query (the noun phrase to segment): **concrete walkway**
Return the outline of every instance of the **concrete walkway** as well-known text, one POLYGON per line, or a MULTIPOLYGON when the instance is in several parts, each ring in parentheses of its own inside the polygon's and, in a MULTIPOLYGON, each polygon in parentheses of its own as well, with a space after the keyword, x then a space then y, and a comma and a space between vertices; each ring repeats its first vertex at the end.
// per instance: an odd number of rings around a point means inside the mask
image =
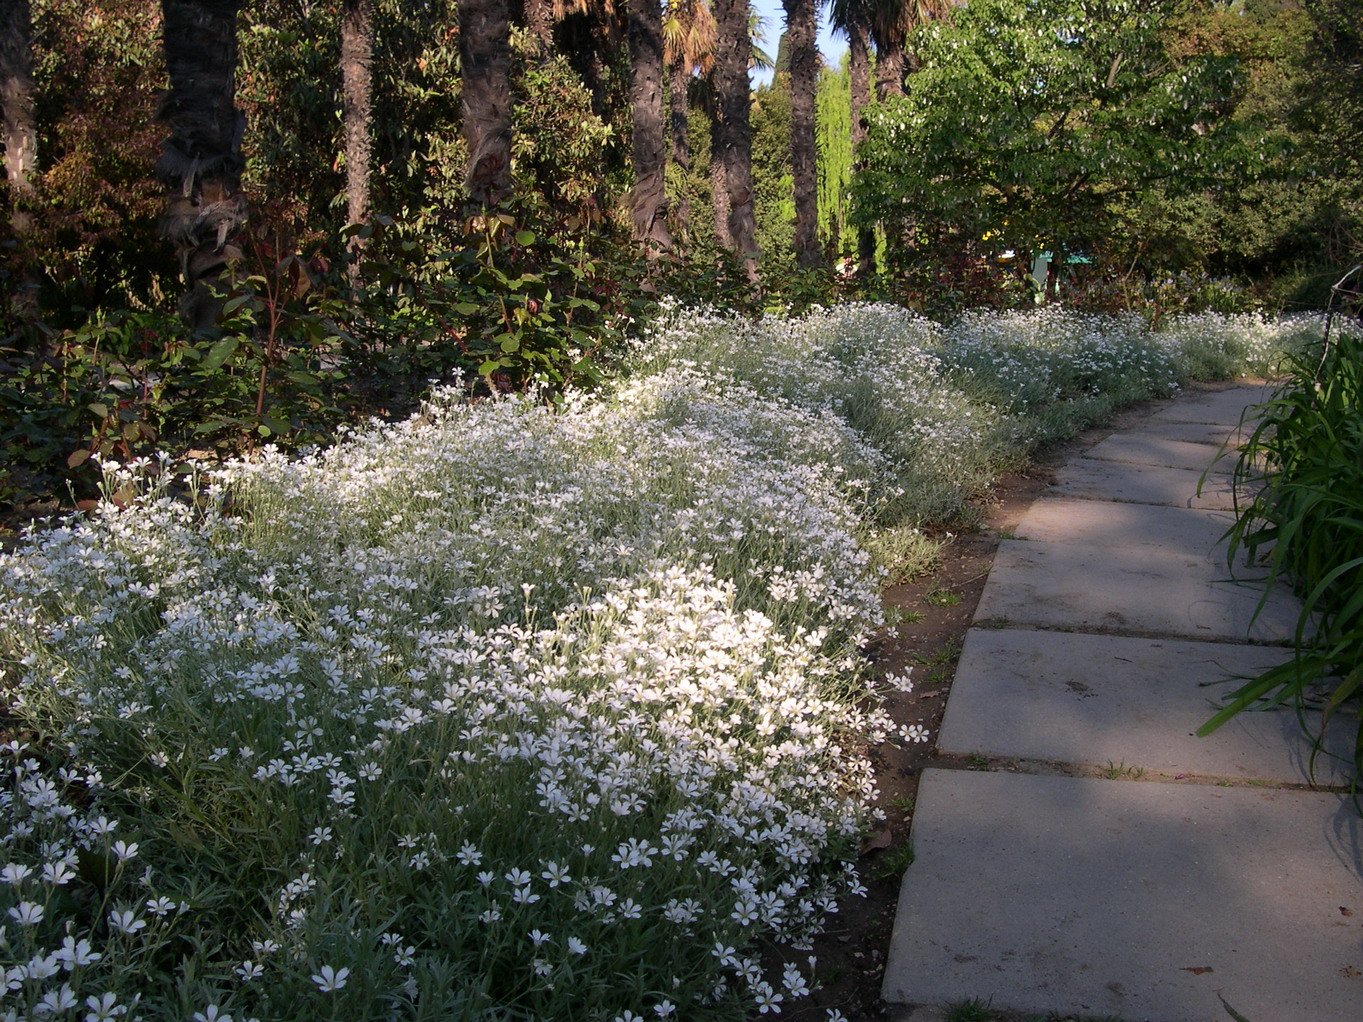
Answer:
MULTIPOLYGON (((1015 1012, 1147 1022, 1334 1022, 1363 1019, 1363 823, 1347 796, 1305 789, 1310 748, 1291 712, 1244 714, 1205 740, 1192 735, 1234 683, 1286 658, 1298 604, 1289 592, 1274 592, 1258 619, 1250 620, 1262 588, 1232 575, 1218 541, 1230 522, 1228 464, 1216 465, 1198 497, 1198 481, 1262 388, 1240 387, 1183 396, 1072 460, 999 551, 963 650, 940 735, 939 752, 992 769, 929 769, 923 773, 913 824, 915 861, 905 873, 883 992, 894 1005, 947 1005, 972 999, 1015 1012)), ((1339 721, 1326 744, 1343 754, 1352 742, 1352 721, 1339 721)), ((1316 782, 1339 785, 1345 777, 1334 760, 1319 759, 1316 782)))

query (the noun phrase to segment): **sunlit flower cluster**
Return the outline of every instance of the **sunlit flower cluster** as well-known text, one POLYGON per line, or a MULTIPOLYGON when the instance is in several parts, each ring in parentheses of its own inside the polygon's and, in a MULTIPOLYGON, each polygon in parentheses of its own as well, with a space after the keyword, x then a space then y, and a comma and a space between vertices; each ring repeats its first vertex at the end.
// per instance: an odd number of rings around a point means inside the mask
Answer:
POLYGON ((199 477, 177 498, 165 462, 106 467, 108 492, 140 496, 34 532, 21 551, 0 558, 0 666, 18 736, 1 750, 0 1019, 202 1019, 475 1017, 731 1019, 779 1012, 809 995, 817 976, 797 959, 842 897, 863 891, 851 861, 876 797, 868 747, 929 739, 922 722, 891 721, 880 700, 912 689, 907 675, 876 679, 861 651, 880 622, 880 577, 866 544, 884 526, 910 530, 928 514, 955 514, 996 468, 1036 408, 1129 372, 1151 389, 1174 386, 1179 354, 1130 323, 976 316, 946 329, 892 307, 861 305, 754 323, 692 310, 668 312, 636 352, 636 370, 591 398, 571 394, 556 408, 527 397, 468 403, 457 386, 439 390, 412 420, 353 431, 331 448, 294 459, 270 452, 199 477), (758 949, 772 939, 790 949, 781 965, 764 968, 758 949))

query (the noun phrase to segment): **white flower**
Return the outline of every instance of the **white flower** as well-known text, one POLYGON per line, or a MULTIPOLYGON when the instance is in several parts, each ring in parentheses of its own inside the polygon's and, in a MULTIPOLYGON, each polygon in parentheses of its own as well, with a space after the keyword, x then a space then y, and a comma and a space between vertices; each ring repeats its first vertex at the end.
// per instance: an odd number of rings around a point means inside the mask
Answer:
POLYGON ((62 947, 55 954, 63 963, 68 972, 75 968, 92 964, 101 958, 103 954, 93 951, 90 942, 86 939, 82 938, 78 940, 73 936, 68 935, 64 938, 62 947))
POLYGON ((545 868, 541 874, 541 878, 546 881, 551 888, 556 888, 571 881, 571 877, 567 868, 562 866, 555 862, 549 861, 544 864, 545 868))
POLYGON ((586 944, 576 936, 571 936, 567 939, 566 946, 568 951, 573 954, 581 956, 587 954, 588 948, 586 944))
POLYGON ((64 984, 58 989, 49 991, 45 994, 34 1008, 34 1015, 38 1017, 63 1013, 77 1006, 79 1002, 75 993, 69 984, 64 984))
POLYGON ((782 995, 775 992, 768 982, 762 981, 754 989, 754 1002, 761 1014, 774 1013, 780 1013, 780 1004, 784 999, 782 995))
POLYGON ((243 960, 234 970, 240 979, 244 982, 250 982, 260 977, 263 973, 263 966, 250 960, 243 960))
POLYGON ((27 865, 11 862, 0 869, 0 881, 12 886, 16 886, 32 875, 33 871, 31 867, 27 865))
POLYGON ((317 974, 313 974, 311 978, 321 992, 333 992, 342 989, 346 984, 350 971, 346 966, 338 970, 329 965, 323 965, 317 974))
POLYGON ((91 1010, 84 1016, 84 1022, 109 1022, 127 1013, 128 1008, 118 1003, 117 995, 112 992, 106 992, 98 997, 88 996, 85 1001, 85 1006, 91 1010))
POLYGON ((206 1007, 204 1011, 196 1011, 192 1017, 193 1022, 233 1022, 233 1016, 229 1014, 223 1013, 217 1004, 211 1004, 206 1007))
POLYGON ((885 683, 891 688, 897 691, 905 693, 912 693, 914 686, 910 678, 911 672, 911 667, 901 674, 887 673, 885 677, 885 683))
POLYGON ((134 935, 147 926, 146 921, 138 916, 131 910, 112 910, 108 916, 111 927, 122 934, 134 935))
POLYGON ((139 847, 138 842, 127 842, 120 840, 113 843, 112 850, 119 861, 121 863, 131 860, 138 855, 139 847))
POLYGON ((28 926, 35 925, 43 920, 45 912, 43 906, 34 902, 25 901, 8 910, 8 915, 15 920, 22 926, 28 926))
POLYGON ((31 980, 40 980, 49 978, 59 972, 61 968, 60 960, 57 952, 49 955, 32 957, 25 967, 26 977, 31 980))
POLYGON ((158 896, 157 898, 149 899, 146 903, 146 908, 149 913, 162 918, 171 912, 176 910, 176 903, 172 900, 164 896, 158 896))

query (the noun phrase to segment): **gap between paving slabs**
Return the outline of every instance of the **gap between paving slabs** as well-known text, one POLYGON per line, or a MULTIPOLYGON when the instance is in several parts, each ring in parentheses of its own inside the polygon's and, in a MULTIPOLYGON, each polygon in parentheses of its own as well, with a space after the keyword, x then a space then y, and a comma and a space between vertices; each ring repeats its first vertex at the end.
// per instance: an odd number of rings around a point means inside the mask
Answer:
MULTIPOLYGON (((1117 459, 1174 487, 1112 475, 1110 488, 1040 500, 1015 528, 1020 541, 1005 542, 964 649, 936 760, 925 774, 914 838, 916 858, 906 877, 885 992, 897 1002, 984 1000, 1044 1017, 1091 1015, 1193 1022, 1237 1009, 1251 1022, 1314 1022, 1363 1016, 1363 916, 1359 819, 1352 802, 1337 795, 1304 791, 1306 745, 1290 713, 1243 716, 1206 741, 1189 735, 1216 704, 1200 684, 1285 657, 1292 603, 1272 604, 1254 645, 1245 644, 1243 603, 1230 581, 1212 574, 1217 511, 1190 511, 1170 497, 1182 483, 1161 464, 1195 455, 1182 442, 1214 443, 1237 422, 1244 391, 1198 396, 1118 420, 1118 427, 1147 425, 1087 446, 1088 469, 1117 459), (1055 568, 1103 579, 1104 600, 1045 577, 1055 568), (1109 538, 1114 525, 1132 530, 1131 548, 1115 556, 1109 538), (1161 430, 1182 438, 1173 450, 1156 441, 1161 430), (1019 591, 1002 597, 996 579, 1010 580, 1019 591), (1216 962, 1182 964, 1198 951, 1216 962), (1071 532, 1059 512, 1079 513, 1071 532), (1149 503, 1112 503, 1134 495, 1149 503), (1071 619, 1046 607, 1058 601, 1071 619)), ((1024 1017, 990 1010, 980 1018, 1024 1017)))

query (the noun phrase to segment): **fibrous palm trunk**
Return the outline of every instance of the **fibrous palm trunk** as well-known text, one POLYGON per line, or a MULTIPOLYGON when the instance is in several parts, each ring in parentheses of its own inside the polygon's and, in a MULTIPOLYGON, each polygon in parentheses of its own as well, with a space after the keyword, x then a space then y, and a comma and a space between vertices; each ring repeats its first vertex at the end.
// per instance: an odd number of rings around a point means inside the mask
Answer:
POLYGON ((553 30, 554 24, 552 0, 523 0, 522 11, 522 18, 529 37, 539 54, 548 54, 553 48, 553 30))
POLYGON ((689 88, 691 77, 685 58, 679 54, 671 62, 669 70, 669 112, 671 144, 671 160, 678 172, 677 177, 682 186, 672 207, 673 221, 676 226, 678 238, 684 243, 690 232, 690 209, 685 187, 689 175, 691 158, 689 136, 689 88))
MULTIPOLYGON (((851 127, 854 169, 860 170, 861 163, 857 153, 866 136, 865 110, 870 104, 870 79, 869 56, 870 32, 866 19, 864 5, 859 3, 853 14, 853 21, 848 30, 851 109, 851 127)), ((874 271, 875 251, 874 232, 869 227, 860 226, 857 233, 858 272, 865 274, 874 271)))
POLYGON ((882 101, 891 97, 902 97, 904 93, 903 83, 904 73, 904 32, 897 30, 892 30, 877 34, 876 93, 877 99, 882 101))
POLYGON ((632 156, 635 184, 630 193, 630 204, 635 238, 645 245, 646 254, 651 258, 672 248, 672 238, 666 222, 667 202, 665 187, 665 144, 662 83, 663 51, 661 8, 657 0, 629 0, 627 13, 632 119, 632 156))
POLYGON ((716 106, 712 114, 711 127, 710 181, 713 200, 716 242, 721 247, 727 249, 733 247, 729 227, 729 195, 724 162, 721 156, 722 144, 722 114, 716 106))
POLYGON ((235 106, 235 74, 237 59, 236 21, 240 0, 163 0, 163 36, 169 88, 158 116, 170 129, 155 170, 169 192, 161 230, 176 250, 187 290, 180 307, 185 323, 197 328, 212 325, 220 306, 211 286, 241 255, 233 239, 245 220, 246 209, 240 186, 244 116, 235 106))
POLYGON ((463 131, 468 151, 465 185, 471 204, 479 209, 494 206, 511 191, 511 120, 510 55, 508 5, 504 0, 461 0, 458 10, 463 124, 463 131))
POLYGON ((794 248, 797 264, 804 269, 822 264, 817 231, 818 218, 817 199, 815 109, 819 62, 816 40, 815 0, 784 0, 790 58, 791 108, 791 150, 795 214, 794 248))
POLYGON ((718 106, 720 110, 720 150, 718 157, 722 161, 728 204, 728 230, 731 248, 738 256, 750 281, 756 282, 758 250, 756 242, 751 169, 750 90, 748 71, 752 50, 749 22, 749 6, 747 0, 715 0, 713 5, 718 41, 714 70, 718 106))
MULTIPOLYGON (((365 224, 370 208, 370 177, 372 98, 371 70, 374 36, 374 0, 344 0, 341 32, 341 55, 343 114, 345 144, 347 219, 351 225, 365 224)), ((353 236, 350 245, 352 259, 350 270, 353 281, 358 273, 358 261, 362 240, 353 236)))

